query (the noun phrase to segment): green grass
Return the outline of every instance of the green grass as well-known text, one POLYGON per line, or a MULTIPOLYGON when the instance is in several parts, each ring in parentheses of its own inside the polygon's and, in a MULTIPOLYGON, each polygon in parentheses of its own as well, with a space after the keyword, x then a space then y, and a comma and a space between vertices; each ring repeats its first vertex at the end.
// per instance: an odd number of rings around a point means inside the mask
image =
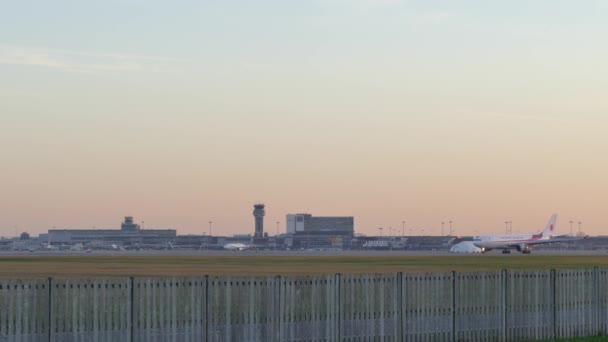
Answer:
POLYGON ((544 341, 546 342, 604 342, 608 341, 608 336, 593 336, 591 337, 571 338, 567 339, 547 340, 544 341))
POLYGON ((132 257, 128 256, 54 256, 0 257, 0 277, 5 278, 23 277, 132 276, 164 276, 213 275, 301 275, 343 273, 435 272, 460 271, 488 271, 505 269, 514 270, 574 269, 608 266, 608 256, 530 256, 514 255, 508 256, 496 255, 410 256, 259 256, 252 254, 237 256, 167 256, 132 257))

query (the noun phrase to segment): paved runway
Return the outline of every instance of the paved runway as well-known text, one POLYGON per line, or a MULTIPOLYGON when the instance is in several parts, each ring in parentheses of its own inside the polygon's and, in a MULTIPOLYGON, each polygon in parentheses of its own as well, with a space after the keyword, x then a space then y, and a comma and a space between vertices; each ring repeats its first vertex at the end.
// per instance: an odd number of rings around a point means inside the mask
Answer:
MULTIPOLYGON (((80 255, 85 256, 134 256, 138 257, 153 256, 169 256, 173 257, 182 256, 211 256, 215 257, 228 256, 301 256, 358 256, 356 257, 367 256, 371 257, 378 256, 436 256, 467 255, 482 257, 485 255, 503 255, 500 251, 492 251, 485 254, 455 254, 444 251, 431 251, 377 250, 318 251, 314 250, 296 251, 249 250, 243 251, 213 250, 155 250, 121 251, 95 250, 89 253, 82 251, 0 251, 0 257, 20 256, 18 257, 31 256, 76 256, 80 255)), ((555 249, 534 249, 531 255, 600 255, 608 255, 608 250, 577 250, 555 249)), ((518 256, 522 254, 512 250, 512 253, 503 257, 508 257, 518 256)))

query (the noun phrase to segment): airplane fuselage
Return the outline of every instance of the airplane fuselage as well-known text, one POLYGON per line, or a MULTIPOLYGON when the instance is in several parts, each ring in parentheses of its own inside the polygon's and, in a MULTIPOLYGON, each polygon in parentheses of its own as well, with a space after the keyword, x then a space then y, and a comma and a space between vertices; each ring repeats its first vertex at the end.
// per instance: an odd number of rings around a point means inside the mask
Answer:
POLYGON ((232 243, 224 245, 224 249, 231 250, 242 251, 250 248, 253 246, 240 243, 232 243))
POLYGON ((521 234, 519 235, 513 235, 491 236, 481 236, 475 237, 473 241, 474 245, 481 248, 492 249, 508 249, 515 248, 512 246, 519 244, 525 245, 525 244, 543 239, 543 234, 521 234))

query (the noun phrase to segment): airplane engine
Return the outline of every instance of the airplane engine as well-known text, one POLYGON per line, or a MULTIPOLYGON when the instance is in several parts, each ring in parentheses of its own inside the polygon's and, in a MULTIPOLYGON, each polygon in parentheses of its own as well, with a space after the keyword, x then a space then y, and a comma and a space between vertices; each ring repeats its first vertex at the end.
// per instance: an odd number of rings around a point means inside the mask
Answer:
POLYGON ((481 253, 482 249, 478 247, 475 246, 472 241, 463 241, 451 247, 450 250, 451 253, 481 253))

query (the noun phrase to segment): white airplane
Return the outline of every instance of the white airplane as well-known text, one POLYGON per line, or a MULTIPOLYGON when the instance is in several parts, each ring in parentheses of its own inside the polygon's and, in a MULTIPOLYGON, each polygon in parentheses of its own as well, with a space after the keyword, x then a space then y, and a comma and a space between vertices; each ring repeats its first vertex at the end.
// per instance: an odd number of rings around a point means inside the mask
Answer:
POLYGON ((41 243, 41 246, 43 250, 50 251, 55 251, 59 249, 58 247, 50 244, 50 242, 48 243, 41 243))
POLYGON ((511 249, 515 249, 523 254, 531 254, 531 248, 537 245, 544 244, 579 240, 581 238, 552 238, 552 234, 554 233, 556 224, 557 214, 553 214, 542 233, 538 234, 523 234, 494 236, 478 236, 474 238, 473 243, 476 247, 481 248, 483 254, 484 253, 493 249, 503 249, 502 253, 507 254, 511 252, 511 249))
POLYGON ((483 249, 478 247, 474 245, 473 241, 463 241, 459 243, 452 246, 449 251, 451 253, 482 253, 483 249))
POLYGON ((240 243, 230 243, 223 246, 224 249, 231 250, 241 251, 256 247, 253 245, 246 244, 240 243))

